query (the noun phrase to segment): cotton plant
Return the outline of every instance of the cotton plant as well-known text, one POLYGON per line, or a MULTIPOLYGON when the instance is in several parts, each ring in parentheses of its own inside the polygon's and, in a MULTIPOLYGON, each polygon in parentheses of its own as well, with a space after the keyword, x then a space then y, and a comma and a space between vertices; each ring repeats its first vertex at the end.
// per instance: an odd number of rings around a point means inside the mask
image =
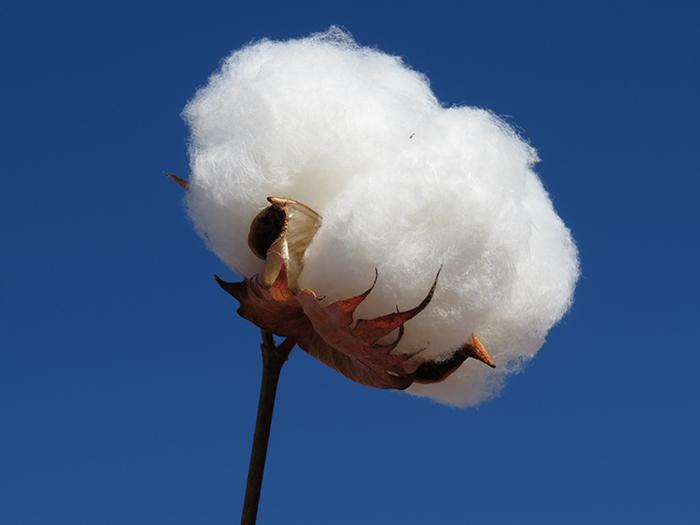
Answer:
POLYGON ((538 159, 536 151, 502 120, 487 110, 471 107, 445 107, 434 97, 426 77, 408 67, 401 59, 358 44, 346 33, 334 27, 327 32, 289 41, 262 40, 234 52, 185 107, 184 116, 191 130, 189 181, 173 176, 187 190, 186 205, 198 233, 229 268, 244 278, 242 282, 217 281, 241 304, 237 313, 263 330, 263 382, 242 523, 254 523, 277 381, 282 365, 295 345, 352 381, 371 387, 400 390, 451 405, 472 406, 498 394, 507 375, 521 368, 543 345, 546 335, 570 307, 579 270, 576 246, 533 168, 538 159))

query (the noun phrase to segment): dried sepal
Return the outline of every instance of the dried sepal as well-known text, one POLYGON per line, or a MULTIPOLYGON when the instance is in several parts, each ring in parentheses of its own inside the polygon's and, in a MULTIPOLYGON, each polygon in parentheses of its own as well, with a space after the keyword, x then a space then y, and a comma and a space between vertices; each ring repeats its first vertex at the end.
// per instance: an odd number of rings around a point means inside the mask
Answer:
POLYGON ((240 305, 238 312, 240 316, 266 331, 296 339, 302 334, 306 332, 309 323, 298 303, 296 298, 289 288, 287 282, 287 272, 283 267, 271 287, 262 286, 257 275, 238 283, 227 282, 215 275, 216 282, 226 291, 239 301, 240 305))
POLYGON ((429 291, 420 303, 411 309, 393 312, 371 319, 354 320, 355 311, 374 289, 378 276, 376 270, 373 284, 361 294, 325 305, 313 290, 299 289, 297 283, 302 270, 305 252, 321 224, 321 217, 309 207, 293 199, 269 197, 270 206, 260 212, 252 222, 248 242, 252 251, 266 262, 261 273, 238 283, 228 283, 216 277, 220 286, 240 302, 238 314, 265 330, 287 338, 311 355, 355 382, 378 388, 405 389, 413 383, 433 383, 442 381, 455 371, 468 358, 478 359, 493 368, 494 362, 476 335, 472 334, 471 340, 452 352, 447 359, 438 361, 421 358, 421 348, 407 354, 396 351, 404 333, 406 323, 426 308, 432 299, 439 277, 439 270, 429 291), (379 342, 394 331, 396 335, 390 342, 379 342))

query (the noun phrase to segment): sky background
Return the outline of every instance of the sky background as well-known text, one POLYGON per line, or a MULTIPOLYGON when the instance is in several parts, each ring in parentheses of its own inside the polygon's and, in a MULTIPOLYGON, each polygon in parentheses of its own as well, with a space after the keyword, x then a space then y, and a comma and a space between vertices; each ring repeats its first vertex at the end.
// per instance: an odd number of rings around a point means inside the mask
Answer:
POLYGON ((343 3, 124 2, 5 3, 0 14, 2 194, 0 216, 0 521, 3 525, 230 524, 239 520, 259 385, 258 331, 235 315, 236 303, 213 283, 212 273, 234 278, 197 238, 184 212, 182 192, 162 172, 188 173, 183 106, 231 51, 256 38, 297 38, 338 23, 360 42, 400 56, 427 76, 442 103, 483 106, 506 118, 539 150, 542 160, 537 169, 580 248, 582 272, 573 309, 552 332, 544 348, 522 374, 511 377, 501 396, 475 409, 455 409, 394 392, 372 390, 356 385, 296 349, 282 375, 258 523, 351 524, 488 524, 700 523, 699 316, 698 120, 700 116, 700 9, 691 3, 536 3, 536 7, 497 2, 343 3))

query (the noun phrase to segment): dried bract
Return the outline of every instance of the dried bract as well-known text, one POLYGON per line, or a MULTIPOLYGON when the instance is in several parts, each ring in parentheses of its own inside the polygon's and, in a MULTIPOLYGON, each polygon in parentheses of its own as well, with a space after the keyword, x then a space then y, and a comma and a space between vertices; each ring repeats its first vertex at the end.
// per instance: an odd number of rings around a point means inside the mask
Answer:
POLYGON ((249 246, 254 253, 266 261, 263 271, 239 283, 226 282, 216 277, 220 286, 240 302, 239 315, 265 330, 286 338, 325 364, 335 369, 353 381, 369 386, 380 388, 405 389, 413 383, 435 383, 444 380, 468 358, 476 359, 492 367, 496 366, 477 337, 472 333, 471 340, 452 352, 447 359, 440 361, 421 359, 421 349, 416 349, 410 353, 395 353, 405 330, 404 324, 420 313, 430 302, 438 282, 439 272, 425 298, 414 308, 404 311, 398 311, 371 319, 354 319, 354 312, 373 289, 377 281, 377 273, 371 287, 360 295, 325 305, 313 290, 297 288, 298 279, 303 269, 304 254, 321 225, 321 217, 306 205, 289 198, 269 197, 270 206, 259 213, 252 222, 249 237, 249 246), (395 330, 397 335, 391 343, 382 341, 395 330))

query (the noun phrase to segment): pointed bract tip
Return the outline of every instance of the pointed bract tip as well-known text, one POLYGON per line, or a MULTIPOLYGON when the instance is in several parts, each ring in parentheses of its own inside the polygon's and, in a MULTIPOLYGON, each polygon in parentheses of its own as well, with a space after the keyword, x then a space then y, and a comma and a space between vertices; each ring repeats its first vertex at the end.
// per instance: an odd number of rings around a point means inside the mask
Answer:
POLYGON ((166 171, 165 176, 169 178, 175 182, 179 185, 185 190, 189 190, 189 182, 186 180, 172 173, 166 171))
POLYGON ((471 348, 470 357, 471 357, 480 361, 492 368, 496 368, 496 364, 476 334, 472 332, 471 337, 471 348))
POLYGON ((245 292, 245 281, 240 283, 234 282, 229 282, 221 279, 218 275, 214 274, 214 278, 219 286, 225 291, 231 295, 235 298, 240 301, 242 296, 245 292))

